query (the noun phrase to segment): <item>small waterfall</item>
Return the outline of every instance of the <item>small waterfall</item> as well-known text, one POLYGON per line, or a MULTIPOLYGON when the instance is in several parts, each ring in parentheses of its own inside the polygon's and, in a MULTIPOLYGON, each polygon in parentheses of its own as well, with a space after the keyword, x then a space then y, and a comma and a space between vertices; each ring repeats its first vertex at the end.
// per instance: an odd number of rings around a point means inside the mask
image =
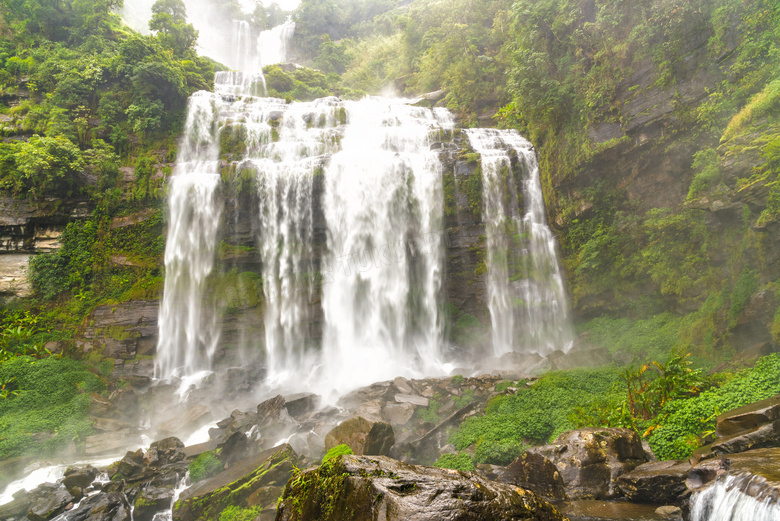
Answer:
POLYGON ((533 146, 516 131, 488 129, 469 129, 467 133, 471 145, 481 156, 483 191, 483 217, 487 234, 486 255, 489 307, 492 323, 494 352, 497 356, 514 351, 533 352, 545 355, 557 349, 569 349, 573 336, 569 320, 564 285, 557 259, 555 238, 546 223, 538 164, 533 146), (516 154, 522 173, 522 179, 518 179, 512 166, 512 153, 516 154), (526 209, 522 217, 520 207, 526 209), (522 183, 522 192, 517 191, 522 183))
POLYGON ((289 16, 283 24, 261 32, 257 41, 257 46, 260 57, 260 62, 262 67, 273 64, 284 63, 287 61, 287 50, 295 31, 295 23, 289 16))
POLYGON ((720 478, 705 490, 694 495, 692 500, 690 521, 775 521, 780 519, 780 506, 777 499, 777 489, 769 486, 763 477, 745 474, 735 476, 729 475, 720 478))
POLYGON ((342 390, 401 375, 419 375, 441 371, 439 356, 441 333, 438 311, 443 262, 443 253, 438 234, 441 228, 441 165, 436 152, 430 150, 432 132, 452 123, 438 118, 431 110, 412 107, 401 100, 368 98, 361 101, 345 103, 348 123, 340 152, 334 154, 325 172, 325 214, 328 225, 328 253, 323 262, 323 308, 325 316, 323 347, 323 391, 342 390))
POLYGON ((220 178, 218 158, 218 114, 221 107, 221 98, 211 93, 200 91, 190 96, 184 134, 180 146, 179 157, 168 187, 169 223, 164 260, 165 264, 164 294, 159 321, 159 337, 155 367, 155 377, 165 379, 190 375, 209 369, 219 336, 216 324, 216 316, 206 304, 204 294, 206 279, 213 269, 221 205, 217 203, 215 194, 220 178))

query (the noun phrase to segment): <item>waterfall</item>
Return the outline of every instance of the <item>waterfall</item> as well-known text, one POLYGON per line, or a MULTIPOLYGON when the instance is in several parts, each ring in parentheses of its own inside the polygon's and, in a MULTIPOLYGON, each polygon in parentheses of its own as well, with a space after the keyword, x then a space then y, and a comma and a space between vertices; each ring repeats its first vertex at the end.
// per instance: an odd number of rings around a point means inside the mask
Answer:
POLYGON ((162 379, 193 374, 208 369, 219 337, 216 325, 216 315, 204 307, 206 279, 213 269, 218 225, 222 207, 215 201, 215 193, 220 179, 218 158, 217 117, 220 107, 220 97, 202 90, 190 96, 184 134, 181 142, 178 160, 168 188, 169 223, 164 260, 165 264, 164 296, 159 317, 159 337, 155 367, 155 376, 162 379))
POLYGON ((563 280, 557 259, 555 238, 546 223, 538 165, 533 145, 514 130, 470 129, 466 133, 472 146, 481 155, 483 216, 487 234, 486 254, 488 297, 488 306, 491 316, 494 352, 498 356, 511 352, 535 352, 545 356, 556 349, 569 349, 573 335, 569 320, 563 280), (517 159, 522 176, 518 177, 512 163, 513 152, 517 159), (521 206, 526 210, 521 217, 521 206), (522 184, 522 192, 517 191, 522 184))
POLYGON ((289 16, 283 24, 261 32, 257 41, 257 46, 262 67, 273 64, 284 63, 287 61, 287 50, 295 31, 295 23, 289 16))
POLYGON ((780 505, 777 500, 777 490, 773 487, 769 486, 763 477, 745 474, 735 476, 729 475, 719 478, 715 483, 693 496, 690 517, 691 521, 772 521, 780 519, 780 505))
POLYGON ((442 197, 441 188, 441 165, 436 152, 430 150, 431 133, 452 123, 430 110, 409 106, 402 100, 368 98, 361 101, 345 103, 348 124, 341 142, 343 148, 333 156, 325 172, 325 214, 328 225, 328 253, 323 262, 323 303, 325 326, 323 342, 323 388, 341 390, 401 375, 420 375, 440 371, 441 324, 437 313, 444 255, 440 241, 442 197))

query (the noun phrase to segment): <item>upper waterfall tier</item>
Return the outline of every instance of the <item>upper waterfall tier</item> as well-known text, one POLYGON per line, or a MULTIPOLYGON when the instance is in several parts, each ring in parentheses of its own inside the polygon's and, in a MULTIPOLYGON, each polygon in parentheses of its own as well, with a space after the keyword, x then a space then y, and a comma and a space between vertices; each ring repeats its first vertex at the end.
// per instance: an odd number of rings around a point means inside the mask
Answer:
MULTIPOLYGON (((227 344, 238 347, 245 363, 256 362, 264 366, 269 387, 305 389, 333 397, 359 386, 401 375, 417 377, 447 373, 456 361, 445 339, 452 311, 466 305, 478 314, 481 304, 467 300, 453 305, 445 302, 448 237, 444 222, 444 177, 453 175, 453 160, 468 142, 482 156, 483 216, 487 247, 489 307, 496 355, 514 351, 548 352, 566 348, 571 337, 566 320, 566 306, 553 236, 545 224, 537 166, 531 145, 515 132, 470 129, 467 140, 455 128, 447 110, 416 107, 407 100, 369 97, 356 102, 327 98, 301 104, 247 95, 252 84, 241 72, 219 73, 216 93, 199 92, 192 96, 177 165, 169 187, 170 223, 166 248, 166 277, 156 369, 159 378, 190 377, 212 369, 215 351, 227 344), (221 218, 230 199, 230 186, 252 187, 242 204, 254 204, 244 229, 251 230, 251 245, 241 247, 253 251, 254 273, 234 291, 260 291, 254 297, 262 317, 262 334, 221 340, 219 325, 232 313, 221 288, 214 286, 225 266, 214 268, 217 252, 225 252, 226 218, 221 218)), ((456 346, 455 350, 482 349, 480 340, 472 346, 456 346)))

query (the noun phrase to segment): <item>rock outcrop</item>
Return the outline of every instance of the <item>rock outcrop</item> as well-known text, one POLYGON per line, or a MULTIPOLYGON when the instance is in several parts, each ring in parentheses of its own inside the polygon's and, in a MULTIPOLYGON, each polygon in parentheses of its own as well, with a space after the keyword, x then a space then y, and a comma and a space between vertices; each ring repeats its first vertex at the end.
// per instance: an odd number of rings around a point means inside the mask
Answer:
POLYGON ((320 521, 373 521, 380 518, 389 521, 413 520, 418 521, 469 521, 502 519, 507 520, 561 521, 565 519, 554 507, 533 493, 508 484, 491 482, 470 473, 412 465, 379 456, 340 456, 316 469, 309 470, 297 476, 286 485, 277 516, 277 521, 299 521, 316 519, 320 521))

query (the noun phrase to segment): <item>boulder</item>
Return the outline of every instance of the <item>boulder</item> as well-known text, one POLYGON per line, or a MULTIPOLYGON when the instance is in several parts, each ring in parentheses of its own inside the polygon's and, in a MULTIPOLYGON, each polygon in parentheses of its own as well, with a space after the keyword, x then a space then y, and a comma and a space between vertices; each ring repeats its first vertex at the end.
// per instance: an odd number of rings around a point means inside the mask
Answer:
POLYGON ((332 521, 373 521, 377 519, 388 521, 414 520, 419 521, 452 521, 508 519, 544 521, 561 521, 565 519, 554 507, 533 493, 508 484, 491 482, 471 473, 406 464, 386 457, 349 455, 339 457, 288 482, 277 513, 277 521, 301 521, 305 520, 332 521))
POLYGON ((617 483, 621 491, 630 501, 659 504, 674 504, 679 502, 687 491, 686 481, 691 468, 690 462, 685 461, 670 460, 664 461, 650 462, 640 465, 633 470, 618 477, 617 483))
POLYGON ((95 479, 98 473, 97 469, 96 469, 90 465, 83 467, 69 467, 65 470, 63 484, 68 491, 74 487, 83 489, 89 486, 95 479))
POLYGON ((294 418, 302 416, 314 410, 319 406, 321 399, 319 395, 311 393, 298 393, 296 394, 285 397, 285 407, 289 415, 294 418))
POLYGON ((46 521, 63 512, 68 504, 74 501, 74 496, 62 488, 48 493, 44 493, 41 497, 32 503, 27 513, 27 518, 31 521, 46 521))
POLYGON ((259 503, 264 496, 259 490, 265 487, 279 487, 288 481, 298 460, 296 454, 289 445, 282 445, 240 461, 214 477, 199 482, 182 492, 173 509, 173 521, 194 521, 200 519, 219 519, 221 512, 229 506, 244 507, 263 505, 263 510, 273 510, 278 496, 273 498, 271 502, 264 505, 259 503))
POLYGON ((409 403, 392 403, 384 406, 383 411, 383 417, 392 424, 397 425, 403 425, 407 424, 414 414, 415 406, 409 403))
POLYGON ((721 415, 716 418, 716 436, 721 437, 732 436, 739 433, 752 430, 762 425, 770 423, 780 419, 780 394, 773 397, 729 411, 721 415))
POLYGON ((416 406, 427 407, 429 404, 429 399, 418 395, 398 393, 394 397, 395 401, 399 403, 408 403, 416 406))
POLYGON ((571 499, 612 499, 620 496, 621 492, 616 483, 616 477, 632 470, 647 460, 639 437, 634 431, 623 428, 586 428, 563 433, 550 445, 531 448, 528 452, 539 454, 552 462, 557 468, 566 488, 567 496, 571 499))
POLYGON ((564 482, 556 466, 548 459, 536 453, 530 452, 525 452, 508 466, 498 479, 500 482, 507 483, 529 490, 544 497, 562 500, 567 499, 564 482))
POLYGON ((24 516, 30 508, 32 499, 26 490, 22 489, 13 494, 13 500, 7 503, 0 505, 0 519, 6 520, 12 518, 24 516))
POLYGON ((329 450, 337 445, 344 444, 348 445, 356 455, 386 455, 395 442, 394 432, 391 425, 384 422, 373 422, 361 417, 356 417, 343 422, 326 434, 325 441, 325 450, 329 450))

